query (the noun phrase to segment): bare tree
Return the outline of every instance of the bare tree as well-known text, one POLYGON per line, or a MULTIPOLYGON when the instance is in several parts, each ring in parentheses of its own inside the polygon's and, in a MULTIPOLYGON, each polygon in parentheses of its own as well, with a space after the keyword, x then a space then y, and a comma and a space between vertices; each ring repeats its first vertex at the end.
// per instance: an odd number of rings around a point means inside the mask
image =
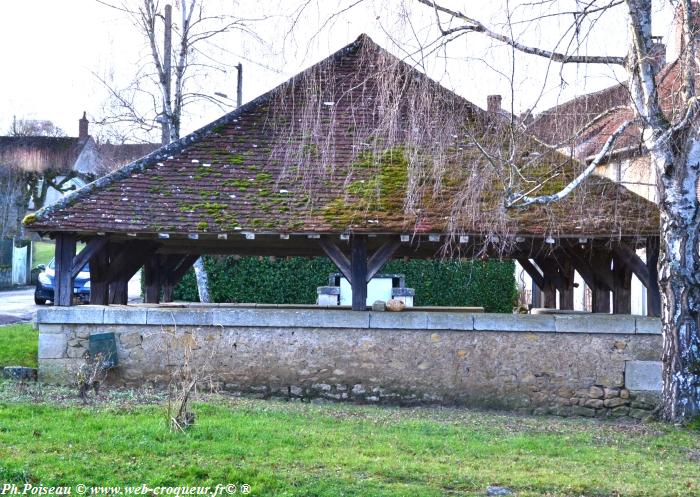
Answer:
MULTIPOLYGON (((128 88, 116 89, 101 77, 111 96, 110 114, 101 120, 101 124, 128 124, 144 132, 152 132, 155 128, 161 127, 161 143, 165 145, 180 138, 183 113, 187 105, 197 103, 212 104, 221 111, 234 104, 220 94, 199 90, 195 79, 206 76, 206 70, 222 71, 222 64, 209 57, 196 57, 205 51, 201 47, 206 41, 228 32, 237 31, 255 36, 248 26, 250 21, 223 14, 212 15, 205 12, 203 0, 175 0, 176 19, 173 23, 171 4, 166 4, 162 10, 158 0, 143 0, 138 9, 133 10, 125 3, 110 6, 126 13, 147 43, 149 63, 139 70, 128 88)), ((200 302, 211 302, 207 272, 202 258, 198 258, 194 264, 200 302)))

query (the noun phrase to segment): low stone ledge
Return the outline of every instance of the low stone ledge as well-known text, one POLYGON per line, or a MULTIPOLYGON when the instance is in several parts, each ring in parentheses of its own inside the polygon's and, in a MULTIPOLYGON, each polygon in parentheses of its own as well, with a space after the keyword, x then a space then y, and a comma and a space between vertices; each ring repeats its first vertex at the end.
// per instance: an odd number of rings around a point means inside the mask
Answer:
POLYGON ((488 314, 449 310, 434 312, 416 309, 397 312, 352 311, 347 309, 294 306, 261 305, 257 306, 229 305, 141 305, 137 306, 90 306, 60 307, 37 310, 36 326, 43 333, 61 333, 60 325, 148 325, 289 327, 424 330, 486 331, 612 334, 661 334, 660 319, 640 316, 580 313, 572 314, 488 314))
POLYGON ((62 307, 55 307, 40 309, 37 310, 37 315, 36 319, 38 323, 76 324, 103 324, 105 306, 92 306, 84 305, 86 306, 62 307))
POLYGON ((143 307, 131 309, 127 306, 110 306, 105 308, 104 312, 103 321, 104 324, 147 324, 147 315, 150 309, 143 307))
POLYGON ((430 330, 443 330, 466 331, 470 331, 474 329, 474 319, 473 314, 449 312, 442 312, 438 313, 427 313, 427 319, 426 328, 430 330))
POLYGON ((146 316, 146 324, 151 325, 159 325, 172 326, 179 325, 186 326, 191 325, 196 326, 213 325, 213 310, 193 309, 180 309, 178 310, 170 309, 148 308, 146 316))
POLYGON ((549 315, 500 314, 475 314, 473 318, 474 320, 474 330, 481 331, 496 331, 555 332, 554 316, 549 315))
POLYGON ((553 315, 556 331, 562 333, 596 333, 619 334, 634 334, 636 330, 636 320, 634 316, 630 315, 590 314, 573 314, 569 315, 561 314, 553 315))
POLYGON ((427 312, 413 311, 391 312, 390 311, 378 312, 373 311, 369 313, 369 328, 380 329, 410 329, 423 330, 427 329, 428 323, 427 312))
POLYGON ((365 312, 358 312, 341 310, 307 309, 220 309, 213 311, 213 324, 219 326, 286 327, 335 328, 369 328, 369 314, 365 312))
POLYGON ((641 334, 662 334, 661 319, 656 317, 650 317, 636 316, 636 333, 641 334))

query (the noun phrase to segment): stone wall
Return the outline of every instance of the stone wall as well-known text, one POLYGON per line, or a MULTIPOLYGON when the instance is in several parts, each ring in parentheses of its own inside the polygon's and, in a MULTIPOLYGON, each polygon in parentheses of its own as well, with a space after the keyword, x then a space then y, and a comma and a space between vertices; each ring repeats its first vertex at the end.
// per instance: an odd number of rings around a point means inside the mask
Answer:
POLYGON ((519 315, 413 311, 399 313, 361 312, 313 308, 256 308, 222 305, 179 308, 164 306, 107 307, 91 306, 45 309, 38 311, 40 380, 71 383, 92 333, 115 332, 120 365, 112 374, 113 381, 128 385, 167 383, 170 373, 191 349, 194 363, 223 390, 257 395, 309 399, 317 397, 338 400, 408 404, 431 403, 454 404, 566 415, 644 417, 654 406, 658 394, 655 376, 661 348, 659 319, 630 316, 594 315, 519 315), (632 380, 648 390, 631 392, 628 386, 632 380), (651 377, 631 378, 639 369, 651 377))

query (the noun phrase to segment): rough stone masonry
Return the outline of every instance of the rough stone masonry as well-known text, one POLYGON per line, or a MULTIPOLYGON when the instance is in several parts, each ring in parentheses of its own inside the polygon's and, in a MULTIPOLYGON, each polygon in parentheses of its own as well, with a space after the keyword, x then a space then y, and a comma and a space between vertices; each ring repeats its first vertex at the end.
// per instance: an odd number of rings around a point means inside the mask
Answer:
POLYGON ((48 382, 72 383, 85 354, 91 333, 115 332, 119 366, 111 374, 112 381, 123 385, 165 384, 188 353, 194 358, 190 363, 220 389, 264 397, 346 400, 375 403, 462 405, 564 415, 646 417, 658 402, 661 340, 659 319, 622 315, 522 315, 413 311, 394 313, 277 306, 268 309, 236 305, 89 307, 43 309, 38 312, 40 380, 48 382))

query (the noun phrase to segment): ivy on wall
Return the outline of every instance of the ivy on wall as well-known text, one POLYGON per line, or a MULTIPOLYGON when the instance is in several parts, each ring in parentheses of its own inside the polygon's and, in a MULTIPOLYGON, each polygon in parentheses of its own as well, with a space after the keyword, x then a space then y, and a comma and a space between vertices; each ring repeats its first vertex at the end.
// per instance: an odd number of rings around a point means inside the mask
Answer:
MULTIPOLYGON (((209 275, 211 295, 215 302, 228 302, 298 304, 312 304, 316 302, 316 287, 328 285, 328 276, 339 271, 326 257, 309 258, 295 257, 273 259, 266 257, 206 257, 205 262, 209 275)), ((513 261, 484 261, 395 260, 388 263, 380 272, 385 273, 403 273, 406 277, 406 285, 416 290, 415 306, 482 306, 488 312, 511 312, 517 296, 513 261)), ((176 300, 198 301, 194 272, 190 270, 176 288, 174 295, 176 300)))

